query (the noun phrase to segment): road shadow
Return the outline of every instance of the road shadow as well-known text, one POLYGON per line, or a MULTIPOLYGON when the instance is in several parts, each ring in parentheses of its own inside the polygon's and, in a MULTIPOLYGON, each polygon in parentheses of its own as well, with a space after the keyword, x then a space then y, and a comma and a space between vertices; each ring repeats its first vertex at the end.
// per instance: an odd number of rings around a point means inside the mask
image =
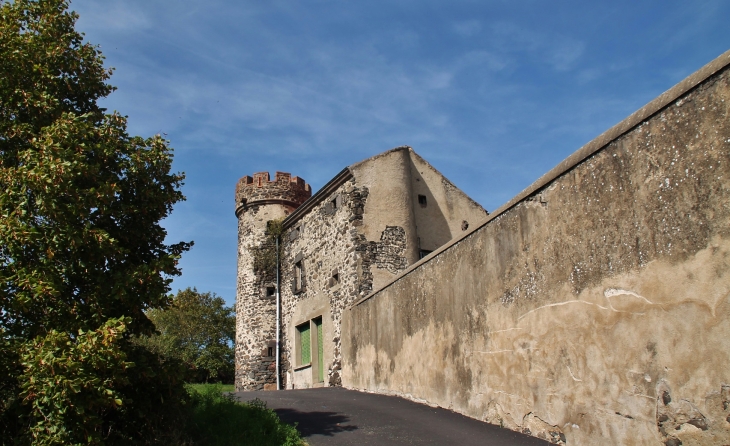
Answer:
POLYGON ((338 433, 345 432, 349 432, 359 429, 354 425, 345 425, 350 419, 346 416, 340 413, 334 412, 303 412, 292 409, 282 408, 274 410, 285 423, 292 424, 297 423, 297 428, 303 437, 308 437, 314 435, 332 436, 338 433))

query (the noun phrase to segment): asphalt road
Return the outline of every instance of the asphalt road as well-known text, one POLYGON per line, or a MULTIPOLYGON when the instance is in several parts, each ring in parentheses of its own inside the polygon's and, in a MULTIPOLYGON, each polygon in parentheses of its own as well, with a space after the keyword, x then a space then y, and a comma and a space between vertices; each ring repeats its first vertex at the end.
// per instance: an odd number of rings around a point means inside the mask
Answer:
POLYGON ((278 413, 281 419, 288 423, 297 423, 301 434, 311 446, 338 445, 415 445, 546 446, 548 442, 466 417, 445 409, 434 408, 396 397, 357 392, 340 388, 317 388, 297 390, 237 392, 236 396, 243 401, 259 398, 278 413))

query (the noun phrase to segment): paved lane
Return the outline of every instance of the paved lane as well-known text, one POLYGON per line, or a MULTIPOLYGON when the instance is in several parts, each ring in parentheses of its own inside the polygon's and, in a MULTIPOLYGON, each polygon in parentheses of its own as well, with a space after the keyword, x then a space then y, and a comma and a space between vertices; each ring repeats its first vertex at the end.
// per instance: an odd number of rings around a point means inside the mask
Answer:
POLYGON ((311 446, 340 445, 398 445, 519 446, 546 446, 548 442, 466 417, 444 409, 433 408, 396 397, 357 392, 340 388, 318 388, 312 389, 277 391, 239 392, 235 394, 242 401, 260 398, 287 423, 297 422, 299 430, 311 446))

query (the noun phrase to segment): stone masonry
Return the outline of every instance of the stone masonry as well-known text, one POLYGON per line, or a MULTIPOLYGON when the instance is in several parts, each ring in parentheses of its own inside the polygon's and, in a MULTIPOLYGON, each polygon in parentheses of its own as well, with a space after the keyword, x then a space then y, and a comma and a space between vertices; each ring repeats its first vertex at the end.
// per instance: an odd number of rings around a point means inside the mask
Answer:
POLYGON ((464 230, 464 220, 478 221, 486 215, 484 209, 460 191, 408 147, 399 147, 346 168, 311 198, 311 190, 302 179, 278 171, 273 182, 265 172, 243 177, 236 187, 236 211, 239 227, 239 250, 237 295, 236 388, 248 390, 275 388, 276 321, 276 264, 261 261, 263 255, 275 253, 274 240, 267 232, 269 221, 282 221, 280 261, 281 336, 280 340, 281 387, 341 386, 341 322, 343 310, 359 299, 368 295, 381 283, 395 277, 419 260, 420 248, 429 251, 464 230), (319 326, 321 332, 306 332, 312 344, 310 362, 302 363, 300 331, 319 326))
POLYGON ((271 244, 271 239, 267 235, 267 223, 272 220, 283 219, 311 195, 311 188, 301 178, 293 177, 288 173, 278 172, 274 181, 270 181, 268 171, 241 178, 236 188, 235 199, 239 233, 238 274, 236 309, 237 323, 235 352, 236 360, 236 384, 245 388, 258 390, 271 387, 276 382, 274 357, 276 345, 275 327, 276 305, 275 296, 270 291, 276 287, 275 278, 275 271, 254 271, 254 256, 261 250, 276 253, 271 244))

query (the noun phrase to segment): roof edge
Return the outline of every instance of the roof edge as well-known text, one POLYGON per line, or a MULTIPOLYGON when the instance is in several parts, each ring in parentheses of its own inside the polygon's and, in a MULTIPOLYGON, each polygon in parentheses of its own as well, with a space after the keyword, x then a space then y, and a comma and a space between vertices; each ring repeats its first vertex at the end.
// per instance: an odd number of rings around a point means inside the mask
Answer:
POLYGON ((287 229, 323 200, 331 193, 348 180, 354 176, 348 166, 346 167, 328 182, 313 195, 305 201, 282 222, 283 229, 287 229))
POLYGON ((441 253, 469 237, 493 220, 503 214, 543 188, 551 182, 569 171, 587 158, 603 149, 613 142, 662 110, 682 96, 688 93, 703 82, 730 65, 730 50, 728 50, 663 93, 647 104, 577 150, 506 203, 498 208, 484 220, 460 236, 451 240, 411 266, 384 285, 352 303, 347 309, 351 309, 370 299, 379 292, 387 288, 419 267, 433 259, 441 253))

